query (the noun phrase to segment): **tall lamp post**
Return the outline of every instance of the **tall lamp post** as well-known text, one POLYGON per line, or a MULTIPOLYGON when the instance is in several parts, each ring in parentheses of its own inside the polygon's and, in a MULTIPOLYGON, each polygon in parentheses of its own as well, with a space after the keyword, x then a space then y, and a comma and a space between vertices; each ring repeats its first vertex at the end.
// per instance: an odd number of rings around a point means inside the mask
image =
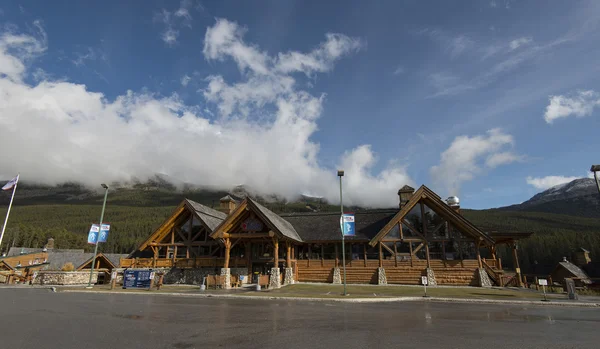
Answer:
POLYGON ((600 165, 592 165, 590 171, 592 171, 594 173, 594 177, 596 182, 599 193, 600 193, 600 181, 598 180, 597 171, 600 171, 600 165))
POLYGON ((105 192, 103 204, 103 205, 100 218, 98 236, 96 239, 96 241, 92 263, 91 267, 89 280, 88 285, 86 288, 92 288, 92 280, 95 263, 98 247, 99 242, 98 241, 99 236, 102 226, 105 209, 109 187, 105 184, 104 183, 100 185, 105 189, 105 192))
POLYGON ((339 178, 340 186, 340 200, 341 216, 340 218, 341 222, 342 244, 343 270, 344 292, 344 296, 348 295, 347 294, 346 289, 346 278, 345 255, 345 240, 344 223, 343 218, 344 220, 344 215, 342 195, 342 178, 344 175, 344 171, 342 170, 338 170, 337 174, 339 178))

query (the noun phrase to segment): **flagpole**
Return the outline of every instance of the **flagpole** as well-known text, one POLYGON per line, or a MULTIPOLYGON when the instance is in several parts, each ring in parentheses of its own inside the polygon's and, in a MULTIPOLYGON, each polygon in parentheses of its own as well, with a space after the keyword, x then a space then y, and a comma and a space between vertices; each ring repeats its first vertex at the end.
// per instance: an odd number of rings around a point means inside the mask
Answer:
POLYGON ((1 253, 2 239, 3 239, 5 230, 8 220, 11 209, 18 183, 19 173, 17 176, 17 181, 14 186, 13 189, 13 191, 5 220, 2 230, 0 234, 0 251, 1 253))

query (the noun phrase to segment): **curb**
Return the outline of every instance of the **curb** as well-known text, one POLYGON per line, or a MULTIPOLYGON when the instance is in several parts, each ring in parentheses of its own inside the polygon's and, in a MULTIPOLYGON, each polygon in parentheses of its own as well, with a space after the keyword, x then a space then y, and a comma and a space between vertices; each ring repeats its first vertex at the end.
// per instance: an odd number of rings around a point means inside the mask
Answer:
POLYGON ((298 297, 274 296, 253 296, 218 294, 171 293, 127 292, 125 293, 99 290, 97 291, 75 290, 57 290, 61 293, 86 293, 107 294, 130 295, 142 295, 191 297, 208 298, 231 299, 275 300, 296 301, 327 302, 352 303, 379 303, 402 302, 420 302, 453 303, 484 304, 509 305, 527 305, 548 306, 571 307, 579 307, 596 308, 600 307, 600 303, 569 302, 545 301, 507 300, 473 299, 430 297, 426 298, 420 297, 401 297, 379 298, 320 298, 298 297))

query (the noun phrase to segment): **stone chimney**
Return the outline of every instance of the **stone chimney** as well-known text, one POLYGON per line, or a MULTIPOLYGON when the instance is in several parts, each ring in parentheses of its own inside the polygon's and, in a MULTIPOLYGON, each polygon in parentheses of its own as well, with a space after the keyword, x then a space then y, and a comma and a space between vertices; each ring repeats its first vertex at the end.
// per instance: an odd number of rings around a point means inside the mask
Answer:
POLYGON ((404 185, 403 187, 398 190, 399 202, 399 208, 402 209, 411 198, 414 193, 415 189, 407 185, 404 185))
POLYGON ((447 203, 449 207, 457 213, 460 214, 460 201, 458 197, 454 196, 451 196, 446 199, 446 203, 447 203))
POLYGON ((54 240, 53 238, 49 238, 45 247, 47 249, 54 249, 54 240))
POLYGON ((226 213, 228 215, 232 212, 234 211, 237 206, 238 202, 229 195, 226 195, 226 196, 220 199, 220 202, 219 211, 226 213))

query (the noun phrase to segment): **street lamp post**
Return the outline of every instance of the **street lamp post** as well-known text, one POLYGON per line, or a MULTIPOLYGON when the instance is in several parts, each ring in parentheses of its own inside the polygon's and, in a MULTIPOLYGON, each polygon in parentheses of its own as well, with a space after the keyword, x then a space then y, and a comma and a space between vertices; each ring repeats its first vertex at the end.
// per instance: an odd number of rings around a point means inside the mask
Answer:
POLYGON ((105 209, 109 187, 105 184, 104 183, 100 185, 105 189, 105 192, 103 204, 100 218, 98 236, 96 239, 96 241, 92 263, 90 273, 89 280, 87 288, 92 288, 92 280, 95 263, 98 247, 99 242, 98 241, 100 233, 102 226, 105 209))
POLYGON ((592 165, 590 171, 592 171, 594 173, 594 177, 596 182, 599 193, 600 193, 600 181, 598 180, 597 171, 600 171, 600 165, 592 165))
POLYGON ((343 264, 343 268, 344 296, 348 295, 347 294, 346 289, 346 278, 345 255, 345 246, 344 223, 343 218, 344 212, 343 208, 342 191, 342 178, 344 175, 344 171, 342 170, 338 170, 337 174, 339 178, 340 184, 340 201, 341 215, 340 219, 341 219, 342 241, 342 250, 343 264))

